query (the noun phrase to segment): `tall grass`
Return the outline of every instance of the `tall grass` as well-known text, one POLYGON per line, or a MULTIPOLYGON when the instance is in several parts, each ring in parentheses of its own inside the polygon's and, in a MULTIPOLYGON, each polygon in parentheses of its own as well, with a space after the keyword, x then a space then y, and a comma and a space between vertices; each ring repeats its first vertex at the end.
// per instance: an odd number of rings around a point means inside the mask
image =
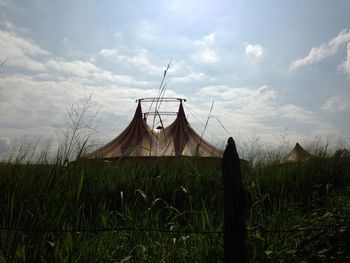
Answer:
MULTIPOLYGON (((184 158, 174 159, 159 158, 158 161, 146 158, 138 162, 133 158, 109 164, 102 162, 77 162, 64 166, 60 163, 47 165, 0 163, 0 223, 2 228, 0 242, 0 262, 221 262, 223 253, 222 233, 207 234, 195 233, 202 230, 217 232, 223 231, 223 186, 219 159, 184 158), (184 231, 185 233, 130 230, 130 228, 184 231), (129 230, 103 231, 97 230, 113 228, 129 230)), ((286 165, 262 164, 243 171, 247 200, 247 221, 249 254, 252 262, 271 261, 283 262, 320 261, 335 260, 339 262, 347 262, 350 256, 348 244, 349 230, 341 226, 350 226, 350 171, 349 160, 345 158, 323 158, 301 163, 286 165), (290 232, 279 232, 274 230, 311 228, 325 228, 318 231, 310 230, 290 232)))

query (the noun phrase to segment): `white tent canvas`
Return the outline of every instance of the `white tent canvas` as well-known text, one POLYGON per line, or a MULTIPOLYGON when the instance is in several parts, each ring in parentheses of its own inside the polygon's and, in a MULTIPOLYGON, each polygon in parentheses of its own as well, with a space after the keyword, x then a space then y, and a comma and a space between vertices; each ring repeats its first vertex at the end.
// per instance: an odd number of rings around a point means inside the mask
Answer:
POLYGON ((187 119, 183 107, 181 100, 179 108, 176 118, 169 126, 159 130, 154 130, 148 126, 145 120, 144 120, 140 101, 139 100, 133 119, 125 130, 118 136, 110 142, 93 152, 87 155, 88 158, 117 158, 129 156, 189 156, 212 157, 222 157, 223 152, 212 145, 195 132, 190 125, 187 119))
POLYGON ((296 144, 292 151, 287 154, 282 160, 282 163, 298 162, 307 160, 314 157, 313 155, 309 153, 301 147, 299 143, 296 143, 296 144))

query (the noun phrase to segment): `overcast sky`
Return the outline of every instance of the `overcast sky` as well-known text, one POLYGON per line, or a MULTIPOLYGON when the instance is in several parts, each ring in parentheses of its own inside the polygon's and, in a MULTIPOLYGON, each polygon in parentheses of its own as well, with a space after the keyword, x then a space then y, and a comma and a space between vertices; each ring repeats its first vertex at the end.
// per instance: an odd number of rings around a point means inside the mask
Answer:
POLYGON ((132 118, 136 105, 134 99, 156 95, 164 70, 172 57, 172 63, 167 79, 167 96, 178 96, 188 98, 185 107, 190 123, 201 134, 213 100, 214 106, 208 128, 205 133, 206 138, 215 145, 223 145, 229 134, 242 142, 255 136, 266 142, 279 144, 284 134, 292 144, 309 140, 316 137, 350 139, 350 0, 327 1, 318 0, 302 1, 240 1, 212 0, 104 1, 82 0, 71 1, 21 0, 0 0, 0 62, 4 62, 0 74, 0 151, 24 138, 55 138, 55 128, 64 122, 67 106, 92 94, 95 106, 98 111, 96 122, 98 129, 97 139, 102 143, 109 141, 121 132, 132 118))

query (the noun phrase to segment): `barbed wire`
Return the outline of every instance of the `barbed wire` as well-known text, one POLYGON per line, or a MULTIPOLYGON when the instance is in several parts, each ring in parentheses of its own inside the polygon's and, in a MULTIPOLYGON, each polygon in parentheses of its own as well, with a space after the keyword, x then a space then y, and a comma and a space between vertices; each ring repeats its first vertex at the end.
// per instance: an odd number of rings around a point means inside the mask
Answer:
MULTIPOLYGON (((117 228, 113 227, 109 228, 68 228, 64 229, 58 228, 20 228, 4 227, 0 227, 0 231, 26 232, 51 232, 72 233, 89 232, 93 233, 104 232, 127 231, 150 232, 154 232, 176 234, 223 234, 224 231, 198 230, 179 230, 161 229, 157 229, 137 227, 133 227, 117 228)), ((262 226, 255 227, 247 228, 244 230, 247 232, 255 232, 259 231, 263 233, 277 233, 300 232, 325 231, 345 231, 350 230, 350 226, 328 227, 299 228, 281 229, 266 229, 262 226)))
POLYGON ((180 234, 222 234, 225 232, 221 231, 196 230, 179 230, 159 229, 145 228, 139 227, 113 228, 115 227, 107 228, 76 228, 68 229, 70 228, 65 229, 55 228, 57 229, 33 228, 18 228, 4 227, 0 227, 0 231, 4 231, 25 232, 60 232, 65 233, 94 232, 105 232, 124 231, 128 231, 151 232, 169 233, 180 234))
POLYGON ((262 226, 257 226, 259 227, 255 227, 246 229, 247 232, 253 232, 260 231, 264 233, 279 233, 298 232, 302 232, 321 231, 343 231, 350 230, 350 226, 329 227, 311 227, 307 228, 307 227, 284 229, 266 229, 262 226))

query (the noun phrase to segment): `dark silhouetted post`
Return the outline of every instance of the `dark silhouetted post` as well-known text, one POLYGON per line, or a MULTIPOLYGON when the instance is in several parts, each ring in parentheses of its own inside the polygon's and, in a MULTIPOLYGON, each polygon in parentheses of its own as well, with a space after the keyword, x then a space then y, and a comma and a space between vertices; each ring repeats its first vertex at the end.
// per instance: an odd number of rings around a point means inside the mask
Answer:
POLYGON ((222 168, 224 183, 224 263, 235 262, 235 263, 248 262, 248 256, 246 244, 245 225, 245 201, 240 166, 240 162, 235 143, 232 137, 230 137, 223 156, 222 168))

